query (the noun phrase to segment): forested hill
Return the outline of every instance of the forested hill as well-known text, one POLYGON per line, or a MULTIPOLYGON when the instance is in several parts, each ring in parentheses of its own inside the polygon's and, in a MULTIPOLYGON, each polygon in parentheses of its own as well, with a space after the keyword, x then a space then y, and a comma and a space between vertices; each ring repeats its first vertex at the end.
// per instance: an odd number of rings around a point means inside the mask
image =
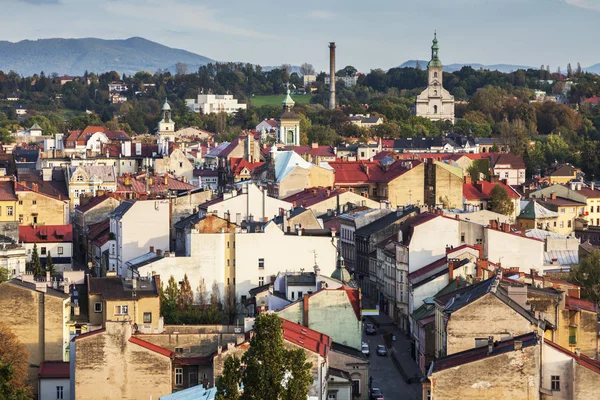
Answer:
POLYGON ((213 61, 206 57, 183 50, 171 48, 139 37, 134 37, 123 40, 106 40, 94 38, 70 39, 52 39, 26 40, 15 43, 0 40, 0 70, 7 72, 13 70, 21 75, 28 76, 44 71, 47 75, 54 73, 80 76, 86 71, 100 73, 114 70, 120 73, 132 74, 141 71, 147 71, 153 73, 159 69, 168 69, 174 72, 176 63, 182 63, 190 65, 201 65, 213 61))

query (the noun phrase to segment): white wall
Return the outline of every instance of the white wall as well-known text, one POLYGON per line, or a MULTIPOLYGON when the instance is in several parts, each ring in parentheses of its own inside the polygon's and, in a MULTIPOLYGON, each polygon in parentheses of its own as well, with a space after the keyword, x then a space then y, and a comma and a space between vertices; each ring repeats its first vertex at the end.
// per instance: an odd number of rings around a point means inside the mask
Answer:
POLYGON ((518 234, 508 233, 488 228, 484 231, 485 238, 484 243, 484 254, 491 262, 500 263, 504 268, 515 267, 519 267, 520 271, 529 273, 531 269, 541 270, 544 265, 543 254, 544 256, 544 242, 539 240, 519 236, 518 234))
POLYGON ((247 186, 248 190, 248 194, 243 193, 209 206, 207 213, 216 212, 219 217, 224 218, 227 211, 231 212, 231 221, 235 221, 236 214, 240 212, 242 220, 247 220, 249 215, 253 215, 255 221, 259 220, 265 217, 272 219, 275 215, 279 215, 279 209, 282 208, 288 210, 291 208, 292 204, 288 202, 270 197, 264 194, 256 185, 252 184, 247 186))
MULTIPOLYGON (((72 257, 72 242, 61 242, 59 243, 37 243, 37 247, 38 255, 43 258, 47 257, 47 253, 50 252, 53 259, 59 257, 72 257), (63 247, 63 253, 61 254, 58 253, 58 247, 63 247), (42 254, 42 247, 46 247, 46 254, 42 254)), ((31 261, 31 252, 33 251, 34 243, 24 243, 22 244, 27 250, 27 261, 31 261)))
POLYGON ((552 391, 552 399, 571 399, 573 380, 573 358, 572 358, 548 345, 544 345, 542 350, 543 368, 543 376, 542 387, 549 390, 551 389, 551 376, 555 375, 560 376, 560 391, 552 391))
POLYGON ((70 400, 70 379, 39 379, 39 400, 57 400, 57 386, 63 386, 63 400, 70 400))
POLYGON ((457 247, 459 244, 459 221, 441 216, 438 217, 416 226, 409 245, 409 274, 443 257, 446 253, 446 246, 452 246, 457 247))
POLYGON ((317 252, 317 261, 321 275, 331 276, 336 266, 336 248, 331 236, 308 236, 286 235, 272 222, 266 228, 264 233, 244 233, 236 234, 236 246, 235 250, 236 266, 236 291, 238 296, 247 295, 249 290, 259 285, 259 277, 263 276, 266 284, 269 276, 277 275, 279 272, 304 270, 310 272, 315 264, 314 252, 317 252), (264 269, 258 269, 258 258, 264 258, 264 269))
POLYGON ((118 274, 121 275, 127 274, 121 268, 125 262, 142 255, 148 253, 150 245, 156 249, 169 250, 170 246, 169 241, 169 204, 168 200, 139 200, 129 209, 118 223, 119 227, 117 230, 117 251, 120 256, 120 262, 118 274))

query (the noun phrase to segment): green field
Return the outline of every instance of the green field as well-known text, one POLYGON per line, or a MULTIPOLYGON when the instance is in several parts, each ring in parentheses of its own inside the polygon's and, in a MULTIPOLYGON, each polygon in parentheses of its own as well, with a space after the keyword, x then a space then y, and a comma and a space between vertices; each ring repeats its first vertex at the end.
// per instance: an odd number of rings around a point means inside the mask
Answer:
MULTIPOLYGON (((264 95, 262 96, 258 96, 250 97, 250 101, 251 105, 255 107, 266 106, 281 106, 282 103, 286 95, 264 95)), ((303 94, 305 95, 291 95, 296 104, 308 104, 310 101, 311 95, 303 94)))

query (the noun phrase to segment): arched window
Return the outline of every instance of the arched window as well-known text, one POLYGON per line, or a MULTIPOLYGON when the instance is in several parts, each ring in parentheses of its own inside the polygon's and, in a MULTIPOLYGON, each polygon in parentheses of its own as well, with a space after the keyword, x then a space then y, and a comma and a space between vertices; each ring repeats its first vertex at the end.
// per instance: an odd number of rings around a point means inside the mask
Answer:
POLYGON ((434 114, 437 114, 438 112, 438 106, 436 105, 433 106, 434 112, 434 114))
POLYGON ((438 95, 438 91, 436 90, 434 90, 434 96, 437 96, 438 95))
POLYGON ((438 77, 438 73, 436 72, 434 72, 434 78, 437 78, 438 77))

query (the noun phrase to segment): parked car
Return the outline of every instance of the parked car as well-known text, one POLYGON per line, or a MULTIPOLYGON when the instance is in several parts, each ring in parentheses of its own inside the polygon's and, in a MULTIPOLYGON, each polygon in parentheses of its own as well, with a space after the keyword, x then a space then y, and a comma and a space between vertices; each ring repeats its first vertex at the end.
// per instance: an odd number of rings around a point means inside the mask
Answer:
POLYGON ((370 355, 370 349, 368 344, 364 342, 362 344, 361 350, 362 354, 369 358, 370 355))
POLYGON ((373 324, 367 323, 365 326, 365 331, 367 335, 374 335, 376 334, 376 330, 373 324))
POLYGON ((383 345, 378 345, 377 348, 377 355, 382 356, 386 356, 387 354, 387 350, 385 346, 383 345))
POLYGON ((380 389, 378 388, 373 388, 371 391, 370 400, 384 400, 384 397, 380 389))

